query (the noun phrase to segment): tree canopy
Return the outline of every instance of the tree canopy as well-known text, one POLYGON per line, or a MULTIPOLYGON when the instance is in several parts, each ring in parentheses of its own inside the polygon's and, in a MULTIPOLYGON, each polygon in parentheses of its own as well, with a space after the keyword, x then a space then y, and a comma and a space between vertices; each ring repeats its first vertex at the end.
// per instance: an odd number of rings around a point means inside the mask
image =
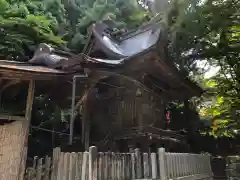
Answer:
POLYGON ((169 54, 171 58, 176 64, 182 74, 199 80, 199 78, 203 80, 202 85, 206 89, 205 100, 201 101, 200 108, 200 114, 214 122, 212 130, 210 134, 216 136, 234 136, 239 130, 240 119, 239 114, 240 104, 240 73, 240 15, 240 2, 237 0, 208 0, 204 1, 173 1, 166 18, 169 29, 169 54), (202 79, 204 72, 198 65, 199 62, 203 62, 206 61, 210 66, 219 68, 220 70, 214 76, 209 79, 204 78, 202 79), (210 96, 212 101, 209 101, 209 94, 210 96))

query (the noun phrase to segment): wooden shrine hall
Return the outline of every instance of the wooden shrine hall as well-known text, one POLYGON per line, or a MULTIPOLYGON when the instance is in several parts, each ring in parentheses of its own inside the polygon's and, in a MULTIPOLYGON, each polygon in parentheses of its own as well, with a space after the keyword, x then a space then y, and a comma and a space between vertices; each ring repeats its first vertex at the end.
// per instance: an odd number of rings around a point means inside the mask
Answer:
POLYGON ((1 92, 5 91, 13 85, 22 82, 29 84, 29 88, 25 115, 1 114, 0 119, 2 123, 0 127, 0 131, 8 132, 7 135, 0 135, 0 139, 13 140, 7 146, 5 141, 1 141, 0 145, 12 150, 7 153, 3 150, 0 150, 0 154, 3 154, 4 161, 8 161, 13 152, 15 156, 15 165, 23 163, 24 159, 19 159, 24 153, 26 154, 28 131, 31 118, 31 112, 34 96, 35 82, 41 82, 41 88, 47 87, 52 93, 57 103, 61 104, 62 99, 65 99, 71 96, 71 117, 69 121, 70 129, 69 144, 73 144, 73 139, 76 129, 80 129, 81 133, 81 142, 86 150, 90 145, 95 145, 102 151, 108 150, 125 151, 131 148, 138 147, 147 151, 149 147, 172 146, 177 148, 183 144, 187 145, 186 137, 179 132, 166 129, 166 125, 165 110, 168 103, 175 100, 185 101, 195 96, 200 96, 203 91, 198 85, 186 77, 182 76, 170 60, 167 59, 166 50, 166 36, 165 29, 159 24, 147 24, 134 31, 122 34, 112 33, 112 28, 103 22, 99 22, 91 26, 89 33, 89 41, 86 45, 83 53, 77 55, 62 51, 45 44, 40 44, 33 58, 28 62, 0 61, 0 74, 1 92), (81 122, 79 127, 74 126, 76 121, 81 122))

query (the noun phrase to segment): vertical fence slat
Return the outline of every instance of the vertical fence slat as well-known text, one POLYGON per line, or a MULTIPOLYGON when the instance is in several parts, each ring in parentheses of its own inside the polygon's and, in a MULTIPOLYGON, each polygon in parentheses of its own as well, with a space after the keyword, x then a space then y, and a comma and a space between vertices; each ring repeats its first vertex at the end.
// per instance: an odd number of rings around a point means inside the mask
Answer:
POLYGON ((165 160, 165 149, 163 148, 159 148, 158 150, 159 162, 159 166, 160 178, 161 180, 165 180, 166 179, 166 175, 165 160))
POLYGON ((62 176, 63 180, 67 180, 68 179, 69 167, 69 159, 70 153, 64 153, 64 159, 63 168, 62 172, 63 170, 63 175, 62 176))
MULTIPOLYGON (((165 166, 166 174, 166 178, 170 179, 169 170, 170 168, 169 164, 170 166, 169 161, 169 154, 167 153, 165 153, 165 166)), ((161 176, 161 171, 160 173, 160 178, 161 176)), ((159 159, 159 161, 160 161, 160 160, 159 159)))
POLYGON ((93 146, 92 145, 89 149, 89 180, 96 180, 97 178, 97 165, 96 167, 97 160, 98 151, 97 153, 97 147, 93 146))
POLYGON ((190 154, 187 154, 186 159, 186 160, 187 174, 185 175, 189 176, 190 174, 191 161, 190 160, 190 154))
POLYGON ((87 172, 88 167, 89 153, 88 152, 84 152, 83 157, 82 165, 82 169, 81 173, 82 171, 81 180, 87 180, 88 179, 87 176, 88 175, 87 172))
POLYGON ((111 162, 110 161, 110 157, 109 153, 105 153, 104 156, 105 169, 104 172, 104 180, 107 179, 111 178, 110 177, 110 168, 111 162))
POLYGON ((115 157, 115 153, 111 153, 111 179, 114 179, 115 177, 115 162, 114 164, 115 157))
POLYGON ((75 171, 76 169, 76 179, 79 179, 80 180, 82 176, 83 162, 83 158, 84 154, 83 156, 84 153, 80 152, 75 155, 77 156, 76 159, 75 165, 76 163, 75 167, 76 165, 75 171))
POLYGON ((179 172, 181 177, 183 177, 184 176, 183 171, 184 173, 183 164, 183 154, 179 154, 179 172))
POLYGON ((32 180, 33 178, 33 173, 32 169, 29 169, 29 171, 26 171, 27 176, 26 174, 26 176, 27 180, 32 180))
POLYGON ((142 170, 141 157, 141 153, 139 148, 138 148, 136 149, 135 149, 136 163, 136 178, 140 179, 141 177, 142 179, 142 170))
POLYGON ((121 168, 121 155, 122 154, 118 153, 117 160, 117 179, 120 180, 121 178, 122 169, 121 168))
MULTIPOLYGON (((78 179, 80 180, 80 177, 78 173, 77 175, 77 170, 78 172, 77 168, 78 168, 77 164, 79 160, 78 159, 78 153, 72 153, 73 163, 73 175, 75 180, 79 180, 78 179)), ((81 167, 80 168, 81 170, 81 167)))
POLYGON ((117 161, 118 157, 116 153, 115 152, 114 161, 114 179, 117 179, 118 174, 118 170, 117 161))
POLYGON ((131 153, 127 153, 126 158, 126 179, 130 179, 132 177, 131 174, 132 170, 131 167, 132 169, 131 158, 131 153))
POLYGON ((184 154, 184 158, 185 172, 185 176, 188 176, 188 167, 189 169, 188 164, 188 159, 187 161, 188 154, 186 153, 184 154))
POLYGON ((69 158, 69 171, 68 178, 69 180, 77 178, 76 177, 76 166, 77 154, 73 152, 73 153, 68 154, 70 155, 69 158))
POLYGON ((114 164, 114 168, 112 169, 114 169, 114 173, 113 178, 114 179, 116 180, 117 178, 117 155, 118 154, 114 153, 113 164, 114 164))
POLYGON ((176 177, 181 177, 180 171, 179 167, 180 169, 179 164, 179 153, 176 153, 175 156, 176 172, 176 177))
POLYGON ((43 166, 42 168, 43 164, 42 166, 43 162, 43 160, 41 157, 38 161, 37 166, 37 171, 36 180, 41 180, 42 178, 42 174, 43 166))
POLYGON ((136 158, 134 153, 131 153, 131 168, 132 172, 131 170, 132 175, 132 179, 136 179, 136 158))
POLYGON ((98 180, 103 180, 103 176, 105 167, 104 158, 104 153, 100 152, 98 155, 98 180))
POLYGON ((116 157, 115 162, 116 160, 115 164, 115 168, 116 174, 115 179, 118 180, 120 179, 120 166, 119 162, 120 158, 120 154, 118 153, 116 153, 116 157))
POLYGON ((93 163, 93 180, 98 180, 98 154, 96 151, 95 158, 95 159, 93 163))
POLYGON ((116 160, 115 165, 116 176, 115 179, 118 180, 119 180, 119 169, 120 171, 119 166, 119 153, 117 153, 116 156, 116 158, 115 162, 116 160))
POLYGON ((152 178, 155 179, 157 178, 157 158, 156 153, 151 153, 151 160, 152 174, 152 178))
POLYGON ((195 167, 194 158, 194 154, 191 154, 191 169, 190 176, 191 174, 195 174, 194 170, 195 172, 195 168, 194 165, 195 167))
POLYGON ((177 160, 177 154, 175 153, 173 153, 173 163, 174 173, 174 177, 177 178, 178 177, 177 166, 177 162, 176 164, 177 160))
POLYGON ((37 164, 38 160, 37 162, 38 158, 36 155, 33 160, 33 162, 32 173, 31 173, 33 177, 37 178, 36 177, 37 169, 37 164))
POLYGON ((52 167, 51 178, 51 180, 57 180, 58 167, 60 154, 61 150, 60 148, 57 148, 53 149, 52 167))
POLYGON ((33 162, 33 169, 36 169, 37 167, 38 158, 39 157, 35 156, 33 162))
POLYGON ((62 171, 64 168, 64 153, 62 152, 60 152, 59 162, 58 165, 57 176, 57 180, 63 180, 63 171, 62 171))
POLYGON ((211 164, 211 155, 206 155, 208 158, 208 165, 207 163, 208 169, 208 175, 213 176, 213 174, 211 164))
POLYGON ((50 173, 51 159, 50 157, 46 156, 45 159, 44 177, 43 179, 45 180, 49 180, 50 178, 50 173))
POLYGON ((150 166, 148 153, 143 153, 143 163, 144 175, 143 173, 144 178, 147 178, 145 179, 150 178, 150 166))
POLYGON ((73 179, 73 160, 71 152, 69 155, 69 161, 68 165, 69 163, 68 168, 68 176, 67 176, 69 180, 72 179, 73 179))
POLYGON ((81 179, 81 175, 82 163, 79 161, 81 161, 81 157, 79 157, 79 154, 81 153, 76 153, 75 168, 75 178, 76 180, 80 180, 81 179))
POLYGON ((127 154, 124 153, 122 156, 122 160, 121 164, 122 168, 122 174, 121 178, 124 179, 126 179, 126 158, 127 154))
POLYGON ((33 160, 33 164, 32 167, 31 167, 26 170, 27 176, 27 180, 31 180, 35 177, 36 173, 36 166, 38 157, 36 155, 33 160))

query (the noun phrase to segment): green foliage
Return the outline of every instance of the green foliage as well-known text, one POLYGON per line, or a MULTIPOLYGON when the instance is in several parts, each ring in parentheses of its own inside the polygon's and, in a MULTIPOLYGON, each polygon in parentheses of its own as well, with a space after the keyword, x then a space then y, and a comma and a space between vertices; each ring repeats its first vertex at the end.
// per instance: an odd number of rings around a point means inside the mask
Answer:
POLYGON ((206 87, 208 87, 211 92, 211 96, 207 98, 202 102, 200 110, 200 115, 204 118, 208 118, 211 123, 212 124, 211 129, 208 133, 213 136, 216 137, 223 137, 221 136, 233 137, 238 134, 240 126, 238 109, 239 109, 240 105, 239 96, 234 96, 237 94, 231 91, 234 89, 229 89, 229 83, 228 85, 226 81, 223 81, 226 83, 221 84, 222 82, 220 79, 214 80, 214 78, 209 80, 206 83, 206 87))
POLYGON ((135 28, 141 24, 149 18, 148 13, 139 6, 136 1, 107 0, 96 0, 92 1, 78 0, 73 0, 69 1, 65 0, 21 0, 17 1, 7 0, 0 0, 0 11, 1 27, 5 26, 0 36, 8 35, 6 39, 2 39, 5 43, 2 42, 1 49, 4 53, 0 54, 1 58, 18 60, 23 61, 29 58, 24 56, 31 56, 31 53, 39 43, 44 42, 58 45, 63 44, 61 38, 67 41, 67 45, 72 51, 81 52, 87 38, 87 29, 92 23, 110 18, 115 23, 117 28, 129 28, 127 29, 135 28), (58 37, 54 35, 60 35, 58 37))
MULTIPOLYGON (((239 117, 236 112, 240 110, 240 37, 240 1, 236 0, 212 0, 198 1, 187 0, 183 1, 175 0, 171 0, 171 3, 167 5, 166 11, 161 5, 154 7, 154 13, 158 12, 157 8, 160 7, 159 11, 166 13, 160 17, 168 28, 168 38, 169 40, 168 53, 169 60, 173 61, 184 76, 198 76, 204 72, 196 65, 200 61, 207 61, 207 63, 221 68, 218 74, 205 84, 209 95, 203 101, 200 111, 204 116, 218 122, 211 133, 218 136, 226 135, 225 129, 230 134, 239 127, 239 117), (211 100, 211 105, 205 106, 206 102, 211 100)), ((109 0, 5 0, 0 0, 0 58, 12 60, 25 61, 31 57, 34 50, 39 43, 44 42, 59 46, 66 43, 67 48, 75 52, 81 52, 84 45, 87 39, 87 29, 94 22, 108 19, 112 20, 116 28, 134 29, 151 18, 148 12, 138 5, 137 1, 109 0)), ((52 114, 47 113, 51 118, 52 114)))
POLYGON ((98 0, 90 1, 80 0, 77 0, 64 3, 66 11, 67 17, 68 27, 65 28, 68 29, 66 36, 69 42, 68 46, 76 51, 80 52, 86 42, 87 36, 87 30, 90 25, 98 21, 109 19, 113 21, 115 25, 115 28, 125 28, 130 29, 135 28, 149 19, 148 13, 141 8, 135 1, 108 0, 98 0))
POLYGON ((206 94, 208 96, 203 98, 200 111, 204 116, 213 120, 216 119, 216 126, 212 128, 212 135, 220 136, 233 135, 239 127, 239 116, 237 112, 240 108, 240 50, 239 46, 240 40, 240 30, 239 26, 240 22, 240 1, 236 0, 217 0, 195 1, 179 1, 173 0, 168 11, 163 19, 168 26, 169 32, 169 56, 178 67, 181 73, 185 76, 200 76, 198 75, 204 72, 196 64, 201 61, 206 61, 210 64, 220 68, 220 69, 216 76, 212 77, 204 87, 208 90, 206 94), (225 127, 225 132, 223 127, 225 127))
POLYGON ((29 59, 37 45, 42 42, 46 42, 52 44, 59 45, 64 43, 61 38, 54 35, 52 28, 52 21, 44 16, 36 15, 31 14, 28 9, 23 3, 15 4, 9 4, 6 0, 1 0, 0 5, 1 9, 0 14, 0 38, 1 36, 0 43, 0 58, 3 59, 23 61, 29 59))

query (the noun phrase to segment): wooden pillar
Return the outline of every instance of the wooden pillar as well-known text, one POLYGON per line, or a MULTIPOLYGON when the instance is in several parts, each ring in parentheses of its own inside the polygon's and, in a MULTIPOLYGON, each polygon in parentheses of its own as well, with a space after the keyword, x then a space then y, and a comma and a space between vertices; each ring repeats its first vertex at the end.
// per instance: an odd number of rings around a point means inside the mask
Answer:
POLYGON ((34 81, 30 81, 29 84, 27 101, 26 108, 25 117, 4 115, 0 115, 0 119, 7 120, 11 120, 12 122, 0 126, 0 155, 1 153, 0 160, 0 179, 2 180, 9 179, 14 180, 23 179, 27 154, 28 133, 29 131, 28 129, 30 124, 32 107, 34 96, 34 88, 35 86, 34 81))
POLYGON ((87 94, 87 96, 84 105, 84 114, 83 118, 84 126, 83 132, 84 130, 84 142, 85 150, 88 150, 90 145, 90 139, 91 123, 91 119, 92 111, 94 114, 94 107, 96 103, 95 104, 96 99, 96 95, 97 91, 95 88, 90 88, 87 94))
POLYGON ((23 141, 24 146, 21 153, 22 154, 21 158, 22 157, 20 169, 19 173, 21 174, 18 176, 22 178, 23 179, 25 167, 26 162, 27 158, 28 140, 29 131, 29 127, 31 122, 32 108, 34 100, 35 82, 34 80, 31 80, 29 81, 28 94, 26 106, 25 117, 25 121, 23 123, 23 129, 25 132, 25 138, 23 139, 24 143, 23 141))
POLYGON ((34 80, 30 80, 29 84, 28 93, 27 101, 26 110, 25 117, 28 123, 30 123, 32 112, 32 107, 34 99, 35 83, 35 81, 34 80))

